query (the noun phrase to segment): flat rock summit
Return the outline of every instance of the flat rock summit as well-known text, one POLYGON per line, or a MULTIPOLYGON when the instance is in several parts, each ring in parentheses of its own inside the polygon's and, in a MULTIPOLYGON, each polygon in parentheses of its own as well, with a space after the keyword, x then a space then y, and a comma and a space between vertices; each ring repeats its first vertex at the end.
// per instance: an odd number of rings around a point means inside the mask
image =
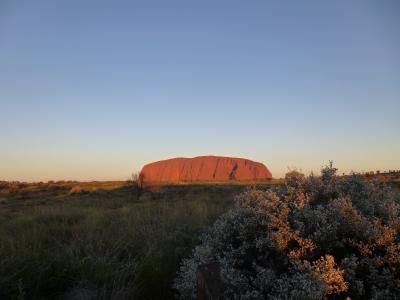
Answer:
POLYGON ((268 179, 272 178, 272 174, 264 164, 246 159, 229 157, 213 156, 201 156, 192 158, 174 158, 155 162, 145 165, 141 172, 142 182, 166 183, 189 182, 212 182, 245 181, 268 179))

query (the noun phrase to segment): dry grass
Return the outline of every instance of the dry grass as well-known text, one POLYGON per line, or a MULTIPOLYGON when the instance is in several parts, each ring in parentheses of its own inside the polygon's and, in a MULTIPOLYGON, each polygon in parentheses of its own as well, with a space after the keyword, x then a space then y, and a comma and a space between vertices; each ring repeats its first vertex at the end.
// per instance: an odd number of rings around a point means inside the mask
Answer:
MULTIPOLYGON (((0 299, 52 299, 56 298, 79 299, 121 299, 126 298, 149 299, 174 299, 174 293, 171 286, 182 257, 187 257, 198 243, 201 233, 223 213, 232 207, 232 198, 247 186, 244 182, 230 185, 223 183, 211 185, 204 183, 163 186, 157 185, 147 186, 143 193, 137 193, 135 186, 125 182, 54 182, 29 184, 0 182, 0 279, 0 299)), ((265 183, 256 182, 260 187, 267 188, 272 185, 283 183, 283 180, 271 180, 265 183)))
POLYGON ((89 183, 67 182, 56 183, 15 184, 10 188, 0 189, 0 197, 7 200, 0 204, 0 299, 24 298, 31 299, 78 298, 109 299, 131 298, 146 299, 172 299, 174 294, 171 285, 181 259, 189 254, 198 241, 202 231, 232 205, 232 195, 242 190, 244 186, 177 186, 153 187, 139 195, 123 182, 89 183))

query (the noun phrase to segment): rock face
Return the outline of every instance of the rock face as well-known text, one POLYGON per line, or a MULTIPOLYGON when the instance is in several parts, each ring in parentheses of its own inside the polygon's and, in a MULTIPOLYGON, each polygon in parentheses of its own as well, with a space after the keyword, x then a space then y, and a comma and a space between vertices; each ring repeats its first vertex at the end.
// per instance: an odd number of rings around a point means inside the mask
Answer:
POLYGON ((248 181, 253 180, 268 179, 272 178, 272 174, 264 164, 241 158, 237 158, 213 156, 202 156, 191 158, 174 158, 151 163, 144 166, 141 172, 141 177, 143 182, 166 183, 189 182, 214 182, 237 181, 248 181))

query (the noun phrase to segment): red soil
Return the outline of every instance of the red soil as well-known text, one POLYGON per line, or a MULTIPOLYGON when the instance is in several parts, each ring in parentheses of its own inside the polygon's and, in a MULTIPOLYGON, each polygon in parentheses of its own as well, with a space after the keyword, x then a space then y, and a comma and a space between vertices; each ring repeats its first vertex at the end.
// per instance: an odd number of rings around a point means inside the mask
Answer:
POLYGON ((144 182, 170 183, 179 182, 206 182, 247 181, 264 179, 268 179, 272 178, 272 174, 264 164, 241 158, 237 158, 213 156, 201 156, 192 158, 174 158, 155 162, 145 165, 141 172, 141 177, 144 182))

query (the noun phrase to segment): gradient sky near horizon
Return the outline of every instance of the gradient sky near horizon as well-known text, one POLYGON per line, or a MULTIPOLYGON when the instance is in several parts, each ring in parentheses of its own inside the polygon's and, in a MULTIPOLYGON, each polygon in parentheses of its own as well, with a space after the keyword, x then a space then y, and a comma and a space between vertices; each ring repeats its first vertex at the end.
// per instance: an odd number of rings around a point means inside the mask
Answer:
POLYGON ((43 181, 53 179, 99 180, 126 179, 146 163, 171 157, 188 157, 208 154, 244 157, 265 163, 276 177, 282 177, 289 167, 297 167, 306 172, 317 171, 332 159, 340 172, 400 169, 400 1, 339 0, 335 1, 90 1, 73 0, 21 1, 1 0, 0 8, 0 180, 43 181))

